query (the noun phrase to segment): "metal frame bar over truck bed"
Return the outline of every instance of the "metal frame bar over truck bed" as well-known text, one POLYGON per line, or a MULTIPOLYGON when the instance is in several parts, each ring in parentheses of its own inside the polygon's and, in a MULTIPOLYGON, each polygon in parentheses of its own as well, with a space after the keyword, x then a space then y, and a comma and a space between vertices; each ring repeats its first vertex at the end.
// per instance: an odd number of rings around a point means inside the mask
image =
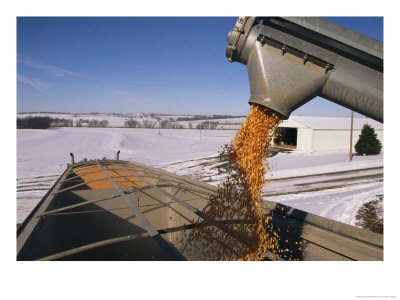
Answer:
MULTIPOLYGON (((205 218, 204 213, 211 195, 216 191, 216 187, 137 163, 118 160, 108 160, 104 159, 71 164, 49 192, 17 230, 17 260, 200 260, 201 254, 187 248, 187 239, 192 229, 199 225, 198 220, 205 218)), ((265 213, 271 215, 275 230, 279 229, 281 236, 280 247, 290 249, 293 259, 306 260, 383 260, 383 236, 366 230, 317 216, 284 205, 265 201, 265 213)), ((229 234, 233 234, 223 224, 228 221, 245 222, 245 220, 214 220, 210 224, 229 234)), ((269 252, 264 254, 266 260, 287 260, 284 255, 278 256, 269 252)), ((210 257, 206 260, 213 260, 218 258, 210 257)))

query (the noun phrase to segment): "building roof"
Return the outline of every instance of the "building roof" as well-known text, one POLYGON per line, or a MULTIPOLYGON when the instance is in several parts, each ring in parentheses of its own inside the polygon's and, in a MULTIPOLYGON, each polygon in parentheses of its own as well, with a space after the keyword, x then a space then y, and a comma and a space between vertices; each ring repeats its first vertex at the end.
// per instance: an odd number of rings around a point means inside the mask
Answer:
POLYGON ((309 128, 309 127, 293 118, 294 117, 289 117, 289 119, 285 120, 282 121, 279 125, 279 127, 284 128, 309 128))
MULTIPOLYGON (((312 129, 329 130, 343 130, 350 129, 351 119, 350 117, 320 117, 296 116, 292 116, 287 120, 287 125, 281 127, 289 127, 288 124, 292 124, 294 125, 299 123, 304 126, 293 126, 296 127, 307 127, 312 129)), ((364 124, 368 124, 376 130, 383 130, 383 124, 376 121, 372 119, 364 117, 358 118, 354 118, 353 125, 353 130, 361 130, 364 124)))

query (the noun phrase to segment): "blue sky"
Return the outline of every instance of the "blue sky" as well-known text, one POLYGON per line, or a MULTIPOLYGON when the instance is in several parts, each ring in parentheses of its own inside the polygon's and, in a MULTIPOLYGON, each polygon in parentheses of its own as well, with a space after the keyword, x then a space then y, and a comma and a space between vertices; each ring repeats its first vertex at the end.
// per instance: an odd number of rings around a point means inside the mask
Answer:
MULTIPOLYGON (((233 27, 237 17, 177 17, 145 17, 87 18, 71 17, 65 18, 35 17, 33 18, 17 18, 17 112, 44 111, 73 112, 130 112, 137 113, 148 112, 182 114, 221 114, 246 115, 249 110, 248 100, 250 94, 246 66, 238 63, 229 63, 225 57, 226 39, 227 34, 233 27)), ((383 41, 383 18, 371 18, 351 17, 337 18, 329 17, 328 19, 383 41)), ((316 98, 294 112, 297 115, 348 116, 350 111, 324 99, 316 98)))

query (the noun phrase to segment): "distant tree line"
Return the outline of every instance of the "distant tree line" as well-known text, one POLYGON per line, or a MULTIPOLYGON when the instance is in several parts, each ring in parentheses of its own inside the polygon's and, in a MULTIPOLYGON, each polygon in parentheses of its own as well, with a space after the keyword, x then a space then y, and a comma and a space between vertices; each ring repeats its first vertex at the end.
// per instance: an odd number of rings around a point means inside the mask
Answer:
MULTIPOLYGON (((73 120, 71 119, 58 118, 44 117, 35 117, 29 116, 24 118, 17 118, 17 129, 46 129, 52 127, 73 127, 73 120)), ((86 126, 87 127, 108 127, 110 121, 106 120, 101 120, 91 119, 93 120, 85 119, 80 119, 75 122, 75 126, 78 127, 86 126)))
POLYGON ((77 127, 88 126, 89 122, 89 119, 83 119, 79 118, 81 119, 75 121, 76 128, 77 127))
POLYGON ((164 119, 159 121, 160 125, 160 128, 167 129, 182 129, 185 127, 181 124, 179 124, 179 123, 176 119, 172 118, 167 118, 169 119, 164 119))
MULTIPOLYGON (((184 125, 180 124, 177 120, 178 119, 171 118, 167 118, 169 119, 164 119, 156 121, 148 120, 144 120, 141 122, 139 122, 133 119, 126 120, 124 125, 128 128, 155 128, 158 122, 158 124, 158 126, 162 129, 183 129, 184 125)), ((195 128, 198 129, 209 129, 213 130, 216 129, 219 123, 218 122, 208 121, 204 121, 203 123, 197 124, 195 128)), ((190 123, 188 125, 190 129, 192 129, 194 124, 190 123)))
POLYGON ((80 119, 75 122, 77 128, 78 127, 84 127, 82 126, 89 127, 96 127, 98 128, 103 127, 107 127, 109 126, 109 122, 108 120, 86 119, 80 119))
POLYGON ((50 127, 73 127, 73 121, 72 119, 56 118, 50 118, 50 127))
POLYGON ((128 120, 124 122, 126 123, 124 123, 125 127, 131 128, 135 128, 140 127, 140 123, 135 120, 131 119, 128 120))
POLYGON ((147 120, 143 120, 143 127, 146 128, 153 128, 155 127, 157 122, 155 121, 147 120))
POLYGON ((223 115, 194 115, 196 116, 186 117, 179 117, 178 116, 177 121, 189 121, 204 120, 223 119, 235 118, 242 117, 247 117, 245 116, 241 116, 223 115))
POLYGON ((130 120, 125 121, 124 126, 130 128, 155 128, 157 123, 156 121, 148 120, 146 119, 141 122, 139 122, 133 119, 128 119, 130 120))
POLYGON ((53 118, 47 117, 35 117, 27 116, 29 117, 21 118, 17 118, 17 129, 45 129, 50 127, 50 123, 52 119, 53 118))
MULTIPOLYGON (((23 118, 17 118, 17 129, 44 129, 52 127, 73 127, 74 123, 72 119, 44 117, 35 117, 30 116, 23 118)), ((161 129, 184 129, 183 125, 179 123, 177 119, 172 118, 155 120, 144 119, 140 122, 139 122, 131 118, 125 121, 124 126, 128 128, 156 128, 157 124, 161 129)), ((89 127, 100 128, 109 127, 109 120, 85 119, 81 119, 75 120, 75 125, 75 127, 89 127)), ((196 125, 195 129, 216 129, 219 123, 211 121, 205 121, 196 125)), ((189 122, 189 128, 193 128, 193 124, 189 122)))
POLYGON ((205 121, 201 123, 196 125, 196 129, 208 129, 215 130, 217 127, 219 123, 217 122, 209 121, 205 121))

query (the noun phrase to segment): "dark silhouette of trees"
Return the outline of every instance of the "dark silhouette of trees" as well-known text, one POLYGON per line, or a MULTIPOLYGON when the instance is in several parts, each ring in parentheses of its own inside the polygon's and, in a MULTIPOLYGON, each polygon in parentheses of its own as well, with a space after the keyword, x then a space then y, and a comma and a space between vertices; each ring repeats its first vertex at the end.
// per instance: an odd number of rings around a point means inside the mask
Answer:
POLYGON ((46 129, 50 127, 50 123, 52 119, 49 117, 35 117, 27 116, 29 117, 21 118, 17 118, 17 129, 46 129))
POLYGON ((88 126, 89 122, 89 119, 81 119, 81 117, 78 121, 77 119, 75 123, 76 127, 81 127, 85 125, 83 124, 87 124, 84 126, 88 126))
POLYGON ((145 119, 144 121, 143 119, 143 127, 146 128, 154 128, 157 122, 155 121, 153 121, 145 119))
POLYGON ((196 126, 196 129, 209 129, 213 130, 216 129, 219 123, 217 122, 209 121, 205 121, 201 123, 196 126))
POLYGON ((107 120, 100 120, 102 121, 95 119, 91 119, 88 124, 89 127, 97 127, 95 128, 103 127, 107 127, 109 123, 109 121, 107 120))
POLYGON ((138 122, 136 120, 130 119, 124 122, 125 126, 125 127, 132 128, 140 127, 138 122))
POLYGON ((52 118, 50 122, 50 127, 72 127, 73 125, 73 121, 72 119, 56 118, 52 118))

